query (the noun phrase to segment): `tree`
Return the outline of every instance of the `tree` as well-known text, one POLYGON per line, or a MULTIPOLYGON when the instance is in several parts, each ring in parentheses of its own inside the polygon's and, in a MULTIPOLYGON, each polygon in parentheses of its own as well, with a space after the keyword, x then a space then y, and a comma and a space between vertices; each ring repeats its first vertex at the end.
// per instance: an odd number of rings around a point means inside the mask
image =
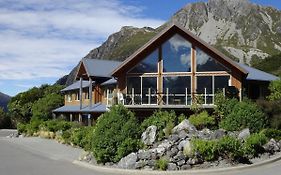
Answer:
POLYGON ((51 119, 52 115, 52 110, 63 105, 63 101, 64 99, 62 95, 56 94, 47 94, 46 96, 40 99, 33 104, 32 109, 32 118, 35 118, 45 120, 51 119))
POLYGON ((269 100, 273 101, 277 100, 281 100, 281 80, 275 80, 277 81, 272 81, 269 86, 269 89, 271 93, 270 94, 268 97, 269 100))
POLYGON ((0 129, 3 129, 10 128, 12 123, 10 119, 4 111, 3 108, 0 108, 0 129))

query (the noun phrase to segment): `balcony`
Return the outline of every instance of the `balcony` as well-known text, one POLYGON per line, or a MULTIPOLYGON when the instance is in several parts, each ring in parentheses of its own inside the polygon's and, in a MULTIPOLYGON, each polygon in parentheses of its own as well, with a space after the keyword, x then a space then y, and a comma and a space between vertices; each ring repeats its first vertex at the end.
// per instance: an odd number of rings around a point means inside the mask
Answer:
POLYGON ((133 88, 131 94, 126 94, 118 93, 114 94, 107 90, 106 101, 107 106, 110 106, 117 103, 117 102, 124 105, 129 108, 190 108, 192 104, 196 101, 200 104, 205 108, 213 108, 214 106, 214 100, 215 96, 216 95, 207 93, 207 89, 205 87, 205 93, 201 94, 196 94, 192 95, 186 87, 185 92, 186 93, 170 93, 168 87, 166 90, 165 88, 165 93, 158 93, 149 88, 147 90, 143 90, 143 92, 141 93, 135 93, 135 91, 133 88))

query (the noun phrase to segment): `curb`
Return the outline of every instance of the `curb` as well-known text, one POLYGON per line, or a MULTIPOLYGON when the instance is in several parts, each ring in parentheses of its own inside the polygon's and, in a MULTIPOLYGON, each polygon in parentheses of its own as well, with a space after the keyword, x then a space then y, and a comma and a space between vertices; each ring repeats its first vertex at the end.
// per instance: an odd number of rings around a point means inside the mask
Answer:
POLYGON ((189 170, 168 171, 147 170, 134 170, 115 168, 111 167, 99 166, 80 161, 76 160, 72 162, 73 164, 77 165, 94 170, 99 172, 116 174, 129 175, 135 174, 136 175, 141 175, 139 174, 146 175, 163 175, 161 174, 170 175, 176 175, 197 174, 202 174, 215 173, 232 171, 239 170, 250 169, 273 163, 274 162, 281 160, 281 153, 279 153, 279 154, 267 160, 250 165, 244 165, 240 166, 223 168, 209 169, 189 170))

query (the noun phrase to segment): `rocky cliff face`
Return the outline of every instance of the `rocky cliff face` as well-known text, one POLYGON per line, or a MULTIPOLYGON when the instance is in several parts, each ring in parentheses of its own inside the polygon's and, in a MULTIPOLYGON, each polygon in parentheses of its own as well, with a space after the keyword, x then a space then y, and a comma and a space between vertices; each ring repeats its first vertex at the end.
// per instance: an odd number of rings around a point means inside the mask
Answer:
POLYGON ((6 112, 7 109, 7 105, 11 98, 11 97, 7 95, 0 92, 0 108, 3 108, 6 112))
MULTIPOLYGON (((240 62, 251 64, 251 59, 262 59, 270 55, 274 55, 281 52, 281 11, 278 10, 271 7, 265 7, 251 3, 246 0, 210 0, 206 3, 202 2, 189 4, 181 9, 173 15, 171 19, 165 24, 156 29, 148 28, 123 27, 120 31, 112 35, 99 47, 92 50, 84 58, 91 58, 115 60, 123 60, 135 51, 165 27, 167 23, 175 22, 179 23, 192 32, 221 51, 228 56, 240 62)), ((68 77, 66 83, 68 85, 72 83, 77 68, 74 68, 68 77)))

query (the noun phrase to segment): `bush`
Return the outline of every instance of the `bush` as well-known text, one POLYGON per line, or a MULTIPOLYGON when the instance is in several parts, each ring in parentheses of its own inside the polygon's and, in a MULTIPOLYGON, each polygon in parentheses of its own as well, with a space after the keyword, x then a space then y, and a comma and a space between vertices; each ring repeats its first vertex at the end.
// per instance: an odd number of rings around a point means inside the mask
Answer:
POLYGON ((207 111, 205 111, 201 112, 201 113, 197 115, 195 114, 190 116, 189 120, 191 124, 193 124, 196 128, 201 129, 206 128, 204 127, 209 127, 215 124, 215 120, 214 117, 210 116, 209 115, 207 111))
POLYGON ((263 152, 264 150, 262 146, 267 143, 267 139, 265 135, 266 134, 260 133, 255 133, 251 135, 246 139, 244 144, 243 145, 243 151, 245 156, 249 157, 253 157, 258 155, 258 154, 263 152))
POLYGON ((71 138, 72 132, 71 130, 67 130, 63 132, 62 133, 61 138, 62 136, 63 143, 68 144, 72 143, 71 142, 71 138))
POLYGON ((272 81, 269 86, 269 89, 271 93, 270 94, 268 97, 268 99, 273 100, 271 101, 277 100, 281 100, 281 80, 274 80, 276 81, 272 81))
POLYGON ((228 159, 233 160, 237 159, 243 156, 243 152, 241 150, 241 142, 237 139, 233 137, 227 136, 224 137, 218 140, 217 145, 217 151, 219 154, 221 156, 228 159))
POLYGON ((155 168, 159 170, 165 171, 166 170, 168 166, 168 162, 167 158, 163 157, 160 158, 160 159, 156 161, 155 168))
POLYGON ((264 113, 259 109, 257 105, 252 102, 248 101, 244 101, 242 102, 238 102, 233 108, 231 112, 227 115, 223 117, 220 123, 220 127, 229 131, 234 131, 241 130, 245 128, 249 128, 251 132, 257 132, 264 128, 265 127, 267 123, 267 119, 264 113))
POLYGON ((94 128, 95 127, 82 127, 78 128, 75 128, 70 130, 71 132, 70 140, 73 144, 85 149, 86 150, 90 150, 91 148, 91 143, 93 138, 94 128))
POLYGON ((123 155, 128 155, 129 153, 133 152, 138 148, 140 147, 140 141, 138 139, 128 138, 124 140, 118 148, 117 151, 116 156, 116 160, 120 160, 120 159, 125 156, 123 155))
POLYGON ((137 142, 140 135, 138 122, 133 113, 131 112, 123 106, 119 105, 112 107, 110 111, 105 113, 99 118, 95 127, 95 131, 93 135, 92 150, 95 157, 98 163, 117 162, 129 152, 127 151, 136 151, 138 148, 137 144, 133 149, 129 148, 125 148, 128 144, 128 139, 133 142, 137 142), (119 152, 117 151, 119 147, 119 152))
POLYGON ((158 140, 160 140, 164 138, 165 134, 164 129, 167 128, 172 127, 170 126, 175 125, 177 116, 176 115, 174 111, 168 112, 169 111, 164 111, 158 110, 160 111, 155 111, 152 116, 151 116, 143 121, 141 125, 141 130, 144 131, 150 126, 153 125, 157 126, 157 131, 158 129, 157 136, 158 140))
POLYGON ((26 134, 30 136, 32 136, 39 131, 39 128, 40 124, 44 121, 37 119, 31 119, 30 123, 26 125, 26 134))
POLYGON ((40 125, 40 129, 44 131, 48 131, 52 132, 63 131, 70 130, 68 129, 80 127, 80 125, 79 124, 74 122, 70 122, 60 119, 56 119, 54 120, 49 120, 41 123, 43 124, 40 125))
POLYGON ((268 117, 269 123, 270 128, 281 129, 281 107, 280 109, 281 104, 281 100, 272 101, 262 100, 258 100, 257 103, 258 105, 262 110, 268 117))
POLYGON ((209 161, 216 159, 218 155, 216 146, 217 142, 218 141, 212 140, 208 140, 196 139, 192 139, 191 141, 192 147, 192 151, 194 155, 197 153, 201 156, 204 160, 209 161))
POLYGON ((281 130, 274 129, 270 128, 262 130, 261 134, 262 133, 269 139, 273 138, 274 139, 278 141, 281 140, 281 130))
POLYGON ((232 110, 237 103, 239 103, 237 99, 235 98, 230 99, 225 97, 224 97, 223 93, 219 93, 215 95, 215 104, 217 106, 213 109, 215 109, 214 113, 219 117, 218 120, 220 120, 231 113, 232 111, 232 110))
POLYGON ((20 123, 17 124, 17 129, 19 133, 20 134, 27 133, 27 129, 26 124, 20 123))

